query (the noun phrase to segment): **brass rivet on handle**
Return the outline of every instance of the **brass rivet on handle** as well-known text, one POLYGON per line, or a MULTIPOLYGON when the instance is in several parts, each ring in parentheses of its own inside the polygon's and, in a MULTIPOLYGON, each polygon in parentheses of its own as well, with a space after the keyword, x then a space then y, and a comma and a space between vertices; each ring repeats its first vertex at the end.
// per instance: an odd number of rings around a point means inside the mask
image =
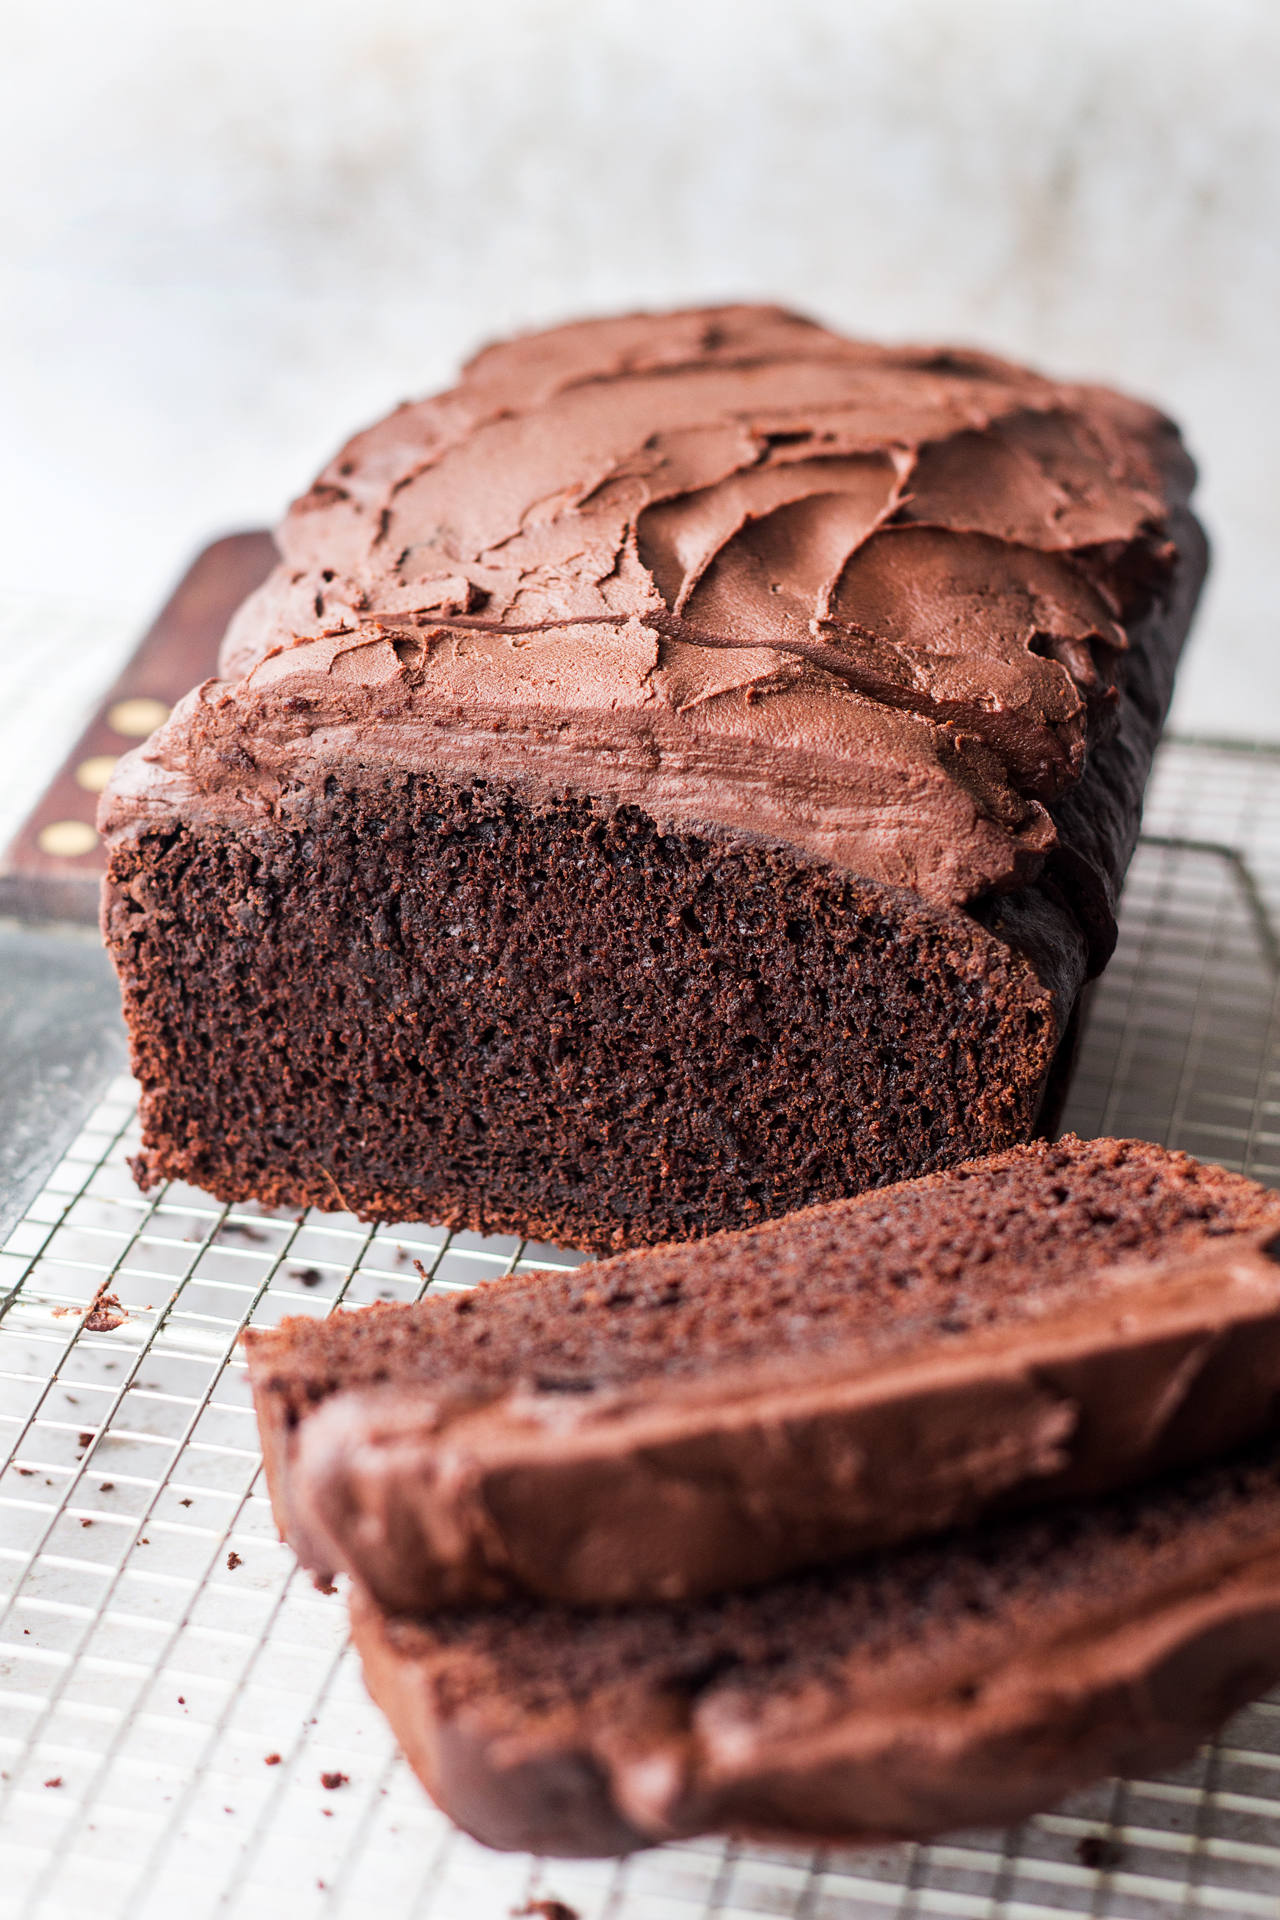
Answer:
POLYGON ((105 789, 117 760, 118 756, 108 754, 92 756, 79 763, 75 770, 75 779, 82 788, 90 792, 99 793, 105 789))
POLYGON ((88 853, 98 845, 98 835, 94 828, 86 822, 77 820, 64 820, 47 824, 37 835, 37 844, 41 852, 55 857, 72 858, 88 853))
POLYGON ((113 704, 106 715, 108 724, 114 731, 131 738, 143 738, 152 732, 169 717, 170 707, 162 701, 147 697, 129 697, 113 704))

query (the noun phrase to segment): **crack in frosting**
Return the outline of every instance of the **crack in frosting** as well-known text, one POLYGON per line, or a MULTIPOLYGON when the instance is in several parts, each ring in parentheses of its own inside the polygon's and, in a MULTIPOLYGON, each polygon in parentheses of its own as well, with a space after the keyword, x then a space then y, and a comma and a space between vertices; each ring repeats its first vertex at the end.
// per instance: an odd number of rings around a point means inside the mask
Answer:
MULTIPOLYGON (((283 563, 236 617, 223 648, 224 686, 161 734, 150 758, 225 808, 235 802, 213 739, 248 724, 275 743, 257 764, 281 788, 296 785, 317 753, 361 764, 373 739, 384 760, 519 779, 548 791, 575 784, 669 820, 766 834, 818 858, 952 904, 1027 883, 1055 842, 1048 807, 1079 782, 1089 751, 1116 726, 1129 627, 1170 591, 1176 558, 1167 520, 1193 478, 1174 427, 1153 409, 1105 390, 1055 382, 982 354, 857 344, 776 308, 736 307, 578 323, 486 349, 449 394, 406 405, 350 442, 292 509, 279 534, 283 563), (306 724, 288 725, 288 697, 311 703, 306 724)), ((130 777, 144 809, 147 778, 122 772, 113 821, 125 819, 130 777)))

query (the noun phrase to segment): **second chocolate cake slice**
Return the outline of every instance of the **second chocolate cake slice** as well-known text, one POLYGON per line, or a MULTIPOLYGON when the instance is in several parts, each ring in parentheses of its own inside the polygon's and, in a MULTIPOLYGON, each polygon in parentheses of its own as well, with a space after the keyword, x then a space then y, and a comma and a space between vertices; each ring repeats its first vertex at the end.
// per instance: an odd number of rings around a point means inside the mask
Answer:
POLYGON ((1145 1143, 1066 1138, 696 1244, 652 1249, 564 1273, 518 1276, 457 1296, 248 1333, 250 1371, 277 1521, 307 1566, 322 1574, 348 1568, 393 1612, 496 1600, 523 1593, 578 1604, 674 1600, 750 1585, 1008 1507, 1110 1489, 1228 1451, 1272 1425, 1280 1383, 1280 1198, 1243 1178, 1145 1143))
POLYGON ((563 1855, 604 1855, 711 1831, 813 1845, 932 1838, 953 1828, 1010 1824, 1103 1777, 1178 1765, 1230 1714, 1280 1677, 1280 1459, 1274 1441, 1247 1458, 1158 1486, 1009 1521, 697 1606, 593 1613, 527 1603, 422 1619, 387 1617, 356 1587, 351 1620, 369 1688, 426 1788, 454 1821, 491 1846, 563 1855))

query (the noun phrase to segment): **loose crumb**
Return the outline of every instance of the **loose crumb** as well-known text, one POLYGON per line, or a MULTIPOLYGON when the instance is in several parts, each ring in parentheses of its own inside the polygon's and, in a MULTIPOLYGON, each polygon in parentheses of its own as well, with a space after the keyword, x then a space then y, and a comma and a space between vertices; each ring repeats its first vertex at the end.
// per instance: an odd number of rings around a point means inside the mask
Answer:
POLYGON ((185 1508, 189 1508, 193 1503, 192 1498, 184 1498, 179 1501, 179 1504, 185 1508))
POLYGON ((229 1551, 226 1563, 228 1570, 234 1570, 243 1564, 241 1557, 234 1551, 229 1551))
POLYGON ((308 1288, 313 1288, 321 1284, 323 1276, 319 1269, 312 1266, 293 1270, 292 1277, 308 1288))
POLYGON ((324 1817, 333 1817, 333 1809, 326 1807, 321 1809, 321 1812, 324 1817))
POLYGON ((185 1705, 185 1696, 177 1696, 177 1704, 185 1705))
POLYGON ((509 1910, 518 1920, 580 1920, 577 1911, 564 1902, 555 1898, 545 1897, 530 1901, 520 1908, 509 1910))
POLYGON ((314 1586, 317 1591, 326 1595, 334 1595, 337 1591, 337 1586, 330 1580, 324 1579, 317 1575, 313 1581, 314 1586))
POLYGON ((1087 1868, 1096 1871, 1109 1871, 1119 1866, 1123 1859, 1123 1848, 1116 1842, 1097 1835, 1090 1835, 1079 1839, 1076 1848, 1077 1859, 1087 1868))
POLYGON ((100 1492, 106 1493, 114 1490, 114 1483, 107 1481, 100 1484, 100 1492))
POLYGON ((125 1323, 128 1317, 117 1295, 109 1290, 110 1280, 104 1280, 91 1302, 83 1324, 86 1331, 111 1331, 125 1323))
POLYGON ((273 1752, 264 1757, 264 1764, 268 1766, 275 1766, 281 1764, 282 1760, 281 1754, 277 1752, 273 1752))
POLYGON ((322 1786, 328 1790, 335 1790, 349 1783, 349 1777, 343 1772, 323 1772, 320 1777, 322 1786))
POLYGON ((90 1527, 93 1523, 91 1518, 82 1518, 80 1523, 83 1529, 90 1527))
POLYGON ((95 1437, 94 1431, 81 1431, 78 1436, 78 1443, 81 1447, 86 1448, 91 1445, 95 1437))
POLYGON ((44 1781, 45 1788, 60 1788, 63 1784, 62 1776, 55 1776, 44 1781))

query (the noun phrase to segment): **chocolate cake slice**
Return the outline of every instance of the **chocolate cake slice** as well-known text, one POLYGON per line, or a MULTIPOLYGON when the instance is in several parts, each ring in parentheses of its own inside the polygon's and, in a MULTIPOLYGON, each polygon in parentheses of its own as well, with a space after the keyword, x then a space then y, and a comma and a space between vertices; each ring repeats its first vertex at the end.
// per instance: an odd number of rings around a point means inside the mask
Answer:
POLYGON ((233 623, 222 666, 115 775, 99 819, 113 851, 103 910, 142 1086, 143 1181, 180 1176, 226 1199, 348 1207, 366 1218, 425 1218, 604 1251, 730 1229, 1014 1144, 1036 1128, 1084 978, 1105 964, 1150 762, 1205 565, 1204 540, 1186 505, 1194 473, 1172 424, 1150 408, 1101 389, 1053 381, 978 353, 865 346, 773 308, 737 307, 586 322, 486 350, 450 394, 402 408, 340 452, 279 530, 283 564, 233 623))
POLYGON ((1106 1490, 1225 1452, 1275 1426, 1280 1385, 1280 1197, 1237 1176, 1141 1142, 1069 1140, 1014 1149, 997 1158, 704 1242, 642 1251, 567 1272, 511 1277, 456 1296, 249 1331, 249 1366, 277 1523, 306 1565, 323 1575, 349 1569, 393 1612, 471 1604, 524 1594, 578 1604, 685 1599, 749 1585, 1011 1506, 1106 1490))
POLYGON ((357 1586, 351 1619, 368 1686, 429 1793, 458 1824, 490 1846, 558 1855, 605 1855, 709 1831, 806 1843, 925 1839, 954 1828, 1014 1822, 1099 1778, 1178 1764, 1235 1709, 1280 1678, 1280 1461, 1275 1442, 1241 1462, 1148 1490, 1053 1510, 699 1606, 587 1613, 531 1603, 417 1619, 388 1616, 357 1586))

